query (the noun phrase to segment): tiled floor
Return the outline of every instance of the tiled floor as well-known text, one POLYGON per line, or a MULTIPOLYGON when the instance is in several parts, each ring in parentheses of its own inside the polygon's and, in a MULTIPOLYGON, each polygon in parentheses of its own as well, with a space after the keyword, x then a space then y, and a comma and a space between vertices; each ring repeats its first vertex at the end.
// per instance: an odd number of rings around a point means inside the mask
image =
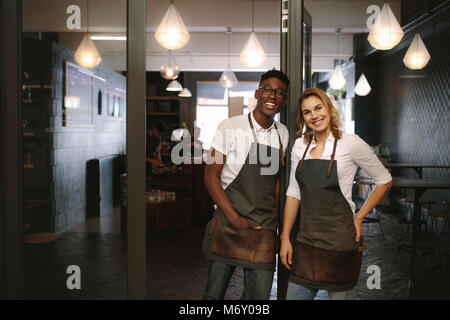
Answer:
MULTIPOLYGON (((27 258, 27 270, 32 270, 26 282, 34 290, 28 290, 28 298, 90 299, 125 299, 127 274, 126 243, 124 237, 120 233, 120 213, 116 209, 111 215, 96 219, 92 219, 61 235, 59 239, 50 248, 40 248, 39 259, 31 260, 31 254, 27 258), (81 271, 81 289, 67 290, 66 282, 70 275, 65 272, 69 265, 78 265, 81 271)), ((207 261, 203 258, 200 250, 203 232, 202 227, 181 232, 176 232, 153 235, 148 239, 147 281, 148 299, 180 299, 184 300, 201 299, 207 278, 207 261)), ((408 282, 409 254, 401 251, 395 263, 397 228, 397 217, 392 214, 383 214, 382 222, 385 235, 381 236, 379 224, 364 224, 365 238, 368 248, 365 252, 358 285, 348 293, 348 298, 357 300, 368 299, 409 299, 408 282), (367 272, 370 265, 379 266, 381 273, 381 289, 368 289, 367 281, 371 273, 367 272)), ((430 254, 420 258, 428 264, 424 269, 431 267, 431 272, 420 271, 422 279, 419 298, 450 299, 450 277, 447 272, 449 265, 433 269, 433 260, 430 254)), ((239 299, 242 291, 242 271, 238 267, 232 279, 224 299, 239 299)), ((270 299, 276 299, 276 276, 270 299)), ((317 299, 328 299, 326 292, 319 292, 317 299)))

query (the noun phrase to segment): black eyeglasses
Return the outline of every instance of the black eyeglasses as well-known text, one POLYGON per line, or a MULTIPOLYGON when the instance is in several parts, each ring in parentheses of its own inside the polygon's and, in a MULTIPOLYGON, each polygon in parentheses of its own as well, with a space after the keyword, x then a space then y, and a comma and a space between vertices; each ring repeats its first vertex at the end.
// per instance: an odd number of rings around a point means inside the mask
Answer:
POLYGON ((274 92, 276 97, 279 98, 285 98, 287 95, 285 91, 283 90, 277 89, 273 89, 269 86, 261 86, 257 89, 264 95, 267 96, 271 94, 274 92))

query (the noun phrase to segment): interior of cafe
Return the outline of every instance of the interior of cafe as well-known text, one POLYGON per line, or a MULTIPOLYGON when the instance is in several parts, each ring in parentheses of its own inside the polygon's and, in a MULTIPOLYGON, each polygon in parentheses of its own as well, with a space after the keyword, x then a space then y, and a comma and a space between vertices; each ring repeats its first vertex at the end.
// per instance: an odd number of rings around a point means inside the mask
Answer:
MULTIPOLYGON (((17 0, 1 6, 2 36, 6 29, 15 30, 9 37, 18 39, 14 50, 7 37, 2 37, 2 109, 2 150, 2 221, 1 242, 2 298, 37 299, 115 299, 202 300, 208 273, 208 263, 201 250, 206 225, 213 216, 216 207, 203 182, 208 156, 218 124, 231 117, 251 113, 256 107, 256 94, 262 73, 274 68, 285 72, 291 80, 286 107, 274 118, 288 127, 290 138, 285 160, 290 169, 290 150, 298 137, 296 121, 299 96, 311 86, 325 91, 339 112, 342 132, 357 135, 366 142, 394 178, 391 190, 362 223, 365 245, 358 285, 347 293, 350 300, 450 299, 450 125, 449 67, 450 45, 450 0, 140 0, 17 0), (6 68, 8 55, 13 56, 20 68, 6 68)), ((351 192, 358 211, 376 185, 365 170, 358 170, 351 192)), ((269 299, 284 300, 289 272, 278 260, 269 299)), ((237 300, 242 296, 243 268, 236 268, 224 299, 237 300)), ((289 178, 289 169, 281 173, 280 204, 283 209, 289 178)), ((325 290, 316 299, 329 299, 325 290)))

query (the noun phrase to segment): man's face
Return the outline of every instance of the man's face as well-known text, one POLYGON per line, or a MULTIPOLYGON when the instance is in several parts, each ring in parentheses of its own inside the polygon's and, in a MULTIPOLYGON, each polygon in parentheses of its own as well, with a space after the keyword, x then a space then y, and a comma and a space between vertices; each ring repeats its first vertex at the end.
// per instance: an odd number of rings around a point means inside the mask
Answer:
POLYGON ((287 90, 286 86, 284 82, 277 78, 269 78, 262 81, 259 86, 261 88, 255 91, 255 97, 257 100, 256 109, 262 114, 269 117, 274 117, 274 115, 280 112, 282 107, 286 104, 287 99, 286 98, 287 90))

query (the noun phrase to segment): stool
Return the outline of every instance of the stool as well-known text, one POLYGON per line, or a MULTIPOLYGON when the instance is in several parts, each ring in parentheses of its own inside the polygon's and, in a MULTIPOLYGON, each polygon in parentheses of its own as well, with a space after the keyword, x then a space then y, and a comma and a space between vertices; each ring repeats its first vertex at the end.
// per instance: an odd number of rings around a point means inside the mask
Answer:
MULTIPOLYGON (((422 207, 426 208, 428 211, 431 210, 431 205, 432 205, 436 203, 436 201, 429 199, 423 198, 419 198, 419 202, 421 206, 422 207)), ((424 215, 422 211, 420 212, 421 218, 420 224, 422 225, 423 224, 425 228, 425 231, 428 231, 428 216, 424 216, 424 215)), ((408 197, 401 200, 405 201, 404 202, 414 205, 414 198, 408 197)))
POLYGON ((449 208, 446 210, 430 210, 427 215, 430 216, 432 222, 431 226, 433 230, 433 234, 436 235, 435 239, 435 243, 437 248, 438 256, 442 265, 442 259, 440 247, 441 246, 442 238, 446 236, 447 238, 446 249, 447 255, 450 251, 450 222, 449 224, 450 218, 450 201, 442 201, 449 208), (441 229, 439 232, 438 226, 438 222, 437 224, 438 219, 443 220, 443 224, 441 229))
MULTIPOLYGON (((414 202, 414 198, 409 197, 405 197, 400 200, 406 204, 402 208, 399 218, 399 233, 397 250, 395 258, 396 262, 401 249, 406 249, 404 250, 409 251, 410 244, 408 244, 412 225, 412 219, 413 213, 411 209, 413 209, 414 202)), ((420 210, 419 229, 419 233, 424 225, 425 237, 432 241, 432 246, 434 246, 433 237, 429 235, 428 228, 428 216, 424 216, 423 210, 420 210)), ((436 201, 424 198, 419 198, 419 202, 421 206, 426 208, 429 212, 431 209, 431 205, 436 203, 436 201)), ((434 251, 432 252, 434 260, 438 261, 438 258, 434 251)), ((429 245, 417 245, 425 248, 429 248, 429 245)))
POLYGON ((25 290, 26 298, 41 298, 46 295, 48 295, 53 288, 50 287, 52 282, 47 279, 52 275, 54 269, 55 269, 53 257, 53 244, 59 237, 56 233, 46 232, 40 233, 32 233, 24 236, 24 256, 25 290))
POLYGON ((31 244, 38 244, 51 243, 58 239, 59 236, 55 233, 45 232, 41 232, 43 233, 35 233, 29 234, 24 236, 24 243, 31 244))

